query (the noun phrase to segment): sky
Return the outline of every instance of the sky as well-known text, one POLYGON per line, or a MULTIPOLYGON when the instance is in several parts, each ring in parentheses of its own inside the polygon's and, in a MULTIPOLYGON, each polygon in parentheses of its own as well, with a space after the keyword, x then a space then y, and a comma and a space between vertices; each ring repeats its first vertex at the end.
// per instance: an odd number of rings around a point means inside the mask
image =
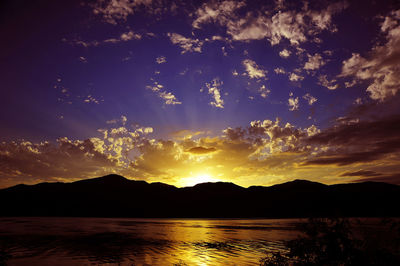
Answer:
POLYGON ((153 0, 35 1, 7 0, 0 4, 0 142, 0 188, 22 183, 31 184, 42 182, 69 182, 115 173, 131 179, 166 183, 181 187, 203 182, 231 182, 246 187, 253 185, 271 185, 298 179, 304 179, 329 184, 368 181, 379 181, 400 184, 400 3, 396 1, 213 1, 153 0))

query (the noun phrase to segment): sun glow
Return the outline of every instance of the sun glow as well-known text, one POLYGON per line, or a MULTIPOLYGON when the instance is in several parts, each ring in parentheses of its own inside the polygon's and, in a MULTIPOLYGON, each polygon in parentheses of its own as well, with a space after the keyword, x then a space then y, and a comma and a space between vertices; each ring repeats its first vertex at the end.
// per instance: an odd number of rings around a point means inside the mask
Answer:
POLYGON ((213 176, 208 173, 194 173, 194 174, 182 179, 181 182, 180 181, 182 187, 189 186, 193 186, 200 183, 211 182, 217 182, 220 180, 215 179, 213 176))

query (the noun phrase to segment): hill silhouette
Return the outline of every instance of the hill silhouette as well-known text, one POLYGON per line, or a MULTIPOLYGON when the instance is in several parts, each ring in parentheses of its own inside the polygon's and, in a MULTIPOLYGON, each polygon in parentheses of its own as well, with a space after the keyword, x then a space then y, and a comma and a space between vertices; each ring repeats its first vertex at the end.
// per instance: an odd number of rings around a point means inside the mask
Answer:
POLYGON ((146 217, 241 218, 263 218, 316 217, 339 216, 365 217, 400 216, 400 210, 397 205, 400 200, 400 186, 391 184, 376 182, 353 183, 349 184, 329 185, 303 180, 297 180, 269 187, 253 186, 246 188, 230 183, 223 182, 198 184, 192 187, 178 188, 174 186, 162 183, 148 183, 144 181, 130 180, 118 175, 107 175, 107 176, 68 183, 42 183, 34 185, 18 185, 0 190, 0 199, 1 205, 0 216, 69 216, 92 217, 146 217))

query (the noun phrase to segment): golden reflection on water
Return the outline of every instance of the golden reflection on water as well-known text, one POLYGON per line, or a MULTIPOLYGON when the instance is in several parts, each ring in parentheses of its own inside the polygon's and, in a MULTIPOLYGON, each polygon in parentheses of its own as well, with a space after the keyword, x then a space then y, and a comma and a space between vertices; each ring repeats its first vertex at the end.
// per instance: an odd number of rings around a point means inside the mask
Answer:
POLYGON ((59 265, 70 265, 72 260, 74 265, 101 264, 140 265, 258 265, 261 258, 265 257, 268 251, 285 251, 284 240, 294 239, 298 233, 293 229, 298 220, 230 220, 196 219, 116 219, 82 218, 8 218, 0 218, 0 236, 8 237, 18 244, 11 248, 13 257, 9 260, 10 265, 51 265, 55 263, 59 265))
POLYGON ((269 251, 283 250, 284 246, 282 240, 292 239, 295 235, 292 230, 287 230, 289 225, 286 220, 285 229, 279 226, 280 221, 276 220, 171 220, 166 224, 159 226, 157 231, 153 230, 151 234, 162 237, 166 240, 173 240, 175 243, 168 252, 146 257, 146 263, 151 264, 158 264, 165 263, 171 265, 180 263, 190 265, 251 265, 258 264, 260 259, 269 251), (276 230, 271 230, 271 226, 278 226, 276 230))

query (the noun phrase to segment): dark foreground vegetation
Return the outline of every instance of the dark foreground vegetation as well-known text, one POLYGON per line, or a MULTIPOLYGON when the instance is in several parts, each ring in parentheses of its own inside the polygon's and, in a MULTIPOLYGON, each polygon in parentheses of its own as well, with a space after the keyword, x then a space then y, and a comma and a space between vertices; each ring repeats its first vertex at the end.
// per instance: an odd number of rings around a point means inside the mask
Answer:
POLYGON ((400 224, 399 220, 389 219, 382 219, 380 226, 381 230, 367 230, 365 226, 362 222, 342 218, 320 219, 311 218, 308 223, 301 224, 299 229, 303 234, 296 239, 287 242, 288 253, 283 254, 279 252, 270 254, 261 260, 261 265, 266 266, 279 265, 277 266, 298 265, 374 265, 378 266, 389 265, 400 265, 400 224))
POLYGON ((74 217, 133 217, 174 218, 286 218, 307 217, 400 217, 400 209, 397 204, 400 200, 400 186, 386 183, 374 182, 328 185, 302 180, 297 180, 269 187, 253 186, 246 188, 230 183, 204 183, 191 187, 179 188, 161 183, 148 183, 144 181, 129 180, 117 175, 111 175, 103 177, 79 181, 71 183, 43 183, 31 186, 25 185, 20 185, 0 190, 0 201, 2 205, 0 211, 0 216, 51 216, 74 217))

